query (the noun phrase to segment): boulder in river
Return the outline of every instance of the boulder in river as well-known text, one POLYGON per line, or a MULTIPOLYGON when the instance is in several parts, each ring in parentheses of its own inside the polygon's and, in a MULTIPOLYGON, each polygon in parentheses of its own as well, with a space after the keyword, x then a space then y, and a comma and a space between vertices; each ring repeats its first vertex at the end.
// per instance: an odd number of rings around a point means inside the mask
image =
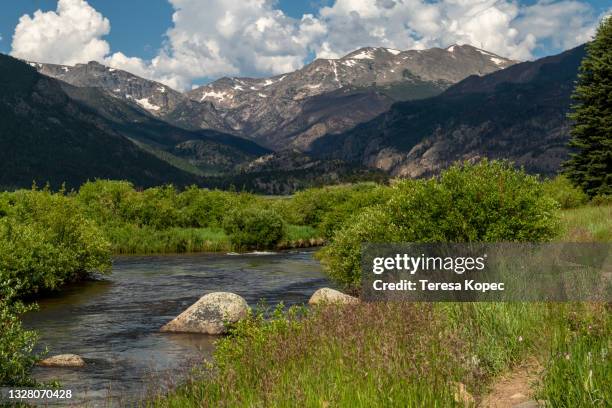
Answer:
POLYGON ((40 366, 49 367, 83 367, 86 365, 85 362, 81 356, 74 354, 60 354, 62 355, 57 355, 46 358, 40 361, 39 364, 40 366))
POLYGON ((314 305, 327 303, 340 304, 354 304, 359 303, 359 299, 355 297, 351 296, 330 288, 321 288, 316 291, 311 297, 308 302, 310 305, 314 305))
POLYGON ((203 296, 196 302, 174 319, 161 328, 161 332, 171 332, 194 333, 211 334, 215 335, 222 334, 227 332, 227 324, 234 323, 247 316, 249 307, 245 299, 236 294, 227 292, 214 292, 203 296))

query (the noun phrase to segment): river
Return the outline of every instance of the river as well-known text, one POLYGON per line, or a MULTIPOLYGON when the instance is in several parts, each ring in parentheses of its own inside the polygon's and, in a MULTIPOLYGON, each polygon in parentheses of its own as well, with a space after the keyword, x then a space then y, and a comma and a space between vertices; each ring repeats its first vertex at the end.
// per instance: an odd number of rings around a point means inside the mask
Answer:
POLYGON ((180 381, 188 371, 188 367, 203 359, 210 358, 216 336, 160 333, 159 328, 184 310, 204 294, 216 291, 234 292, 244 297, 252 307, 263 299, 268 305, 305 303, 316 289, 329 285, 311 251, 290 251, 271 254, 244 254, 240 255, 192 254, 186 255, 117 257, 113 263, 113 274, 101 280, 71 286, 54 297, 48 297, 39 301, 40 310, 24 316, 24 325, 40 333, 39 345, 48 347, 50 355, 68 353, 80 354, 88 365, 81 369, 36 367, 33 376, 40 381, 59 380, 63 389, 71 389, 74 396, 70 403, 64 401, 59 405, 93 406, 126 406, 143 397, 150 388, 159 389, 180 381))

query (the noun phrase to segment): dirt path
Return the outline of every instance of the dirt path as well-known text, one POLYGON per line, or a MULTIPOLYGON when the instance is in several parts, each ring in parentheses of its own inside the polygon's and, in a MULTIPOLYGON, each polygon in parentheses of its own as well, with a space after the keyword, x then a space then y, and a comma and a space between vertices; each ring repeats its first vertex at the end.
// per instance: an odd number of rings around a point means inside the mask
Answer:
POLYGON ((514 407, 519 408, 534 408, 538 406, 533 399, 533 386, 543 370, 536 360, 529 360, 498 379, 493 386, 491 390, 480 402, 477 407, 490 408, 509 408, 514 407))

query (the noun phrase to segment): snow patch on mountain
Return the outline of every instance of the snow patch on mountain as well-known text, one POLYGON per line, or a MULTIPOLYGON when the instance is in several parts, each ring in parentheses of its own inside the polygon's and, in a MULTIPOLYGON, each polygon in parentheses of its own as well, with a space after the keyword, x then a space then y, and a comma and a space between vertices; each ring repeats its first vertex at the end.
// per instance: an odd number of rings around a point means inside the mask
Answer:
POLYGON ((365 50, 355 55, 352 55, 351 58, 356 59, 374 59, 374 57, 371 51, 369 50, 365 50))
POLYGON ((141 99, 135 99, 135 102, 139 104, 142 107, 147 110, 151 110, 156 111, 160 110, 160 107, 151 103, 150 104, 149 98, 143 98, 141 99))
POLYGON ((204 101, 207 97, 211 97, 219 100, 223 100, 227 97, 232 97, 232 95, 225 92, 221 92, 210 91, 202 93, 201 101, 204 101))

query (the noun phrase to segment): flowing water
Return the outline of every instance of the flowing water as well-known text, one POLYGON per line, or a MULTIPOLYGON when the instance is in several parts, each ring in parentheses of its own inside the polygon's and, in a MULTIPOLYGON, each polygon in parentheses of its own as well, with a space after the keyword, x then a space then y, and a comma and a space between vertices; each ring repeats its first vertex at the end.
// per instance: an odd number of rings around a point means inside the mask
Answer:
POLYGON ((329 285, 321 271, 321 267, 308 250, 272 254, 216 255, 207 254, 135 257, 121 257, 114 260, 112 275, 99 281, 88 282, 70 287, 57 296, 39 300, 40 310, 24 317, 24 325, 41 333, 40 344, 48 347, 49 355, 71 353, 82 355, 87 364, 85 368, 35 368, 34 375, 38 381, 59 380, 63 389, 71 389, 74 396, 70 403, 63 401, 59 405, 98 406, 131 406, 152 387, 157 389, 175 383, 187 375, 189 365, 211 356, 215 336, 160 333, 159 328, 184 310, 204 294, 216 291, 234 292, 244 297, 252 307, 263 299, 268 305, 305 303, 316 289, 329 285))

